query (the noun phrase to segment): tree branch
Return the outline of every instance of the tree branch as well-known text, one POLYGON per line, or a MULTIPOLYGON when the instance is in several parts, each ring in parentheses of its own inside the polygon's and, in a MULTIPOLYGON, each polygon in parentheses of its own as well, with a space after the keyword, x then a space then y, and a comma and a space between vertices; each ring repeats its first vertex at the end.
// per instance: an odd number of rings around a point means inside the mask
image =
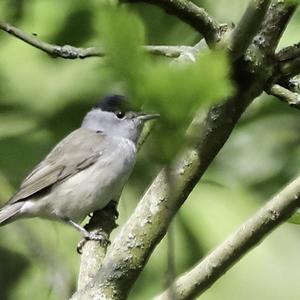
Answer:
MULTIPOLYGON (((103 262, 94 279, 83 289, 74 294, 72 299, 100 299, 106 297, 110 299, 125 299, 130 289, 142 270, 155 247, 165 234, 172 219, 228 138, 243 112, 256 96, 261 94, 273 73, 273 67, 265 52, 269 53, 269 48, 264 46, 262 41, 261 47, 256 48, 261 58, 258 64, 255 57, 246 64, 236 64, 233 71, 236 88, 236 95, 223 103, 211 108, 204 120, 200 121, 198 116, 193 124, 195 128, 194 132, 199 132, 198 141, 176 158, 168 168, 168 175, 164 168, 158 175, 146 192, 135 210, 113 242, 103 262), (170 180, 175 188, 170 196, 168 185, 170 180)), ((285 8, 281 5, 282 1, 277 1, 268 13, 267 20, 269 32, 264 28, 258 34, 262 37, 266 36, 266 43, 273 48, 277 43, 292 13, 289 5, 285 8), (277 20, 273 15, 278 13, 277 8, 280 12, 280 16, 277 20)))
POLYGON ((278 84, 274 84, 267 92, 267 93, 276 97, 280 100, 289 104, 289 105, 298 109, 300 109, 300 94, 293 92, 286 88, 281 86, 278 84))
POLYGON ((63 46, 53 45, 42 41, 5 22, 0 20, 0 29, 14 36, 28 44, 47 53, 53 57, 60 57, 68 59, 83 58, 94 56, 102 56, 104 55, 99 49, 94 47, 86 48, 78 48, 71 46, 67 45, 63 46))
POLYGON ((300 56, 300 42, 290 46, 286 47, 280 50, 276 55, 277 60, 280 61, 285 61, 293 59, 300 56))
MULTIPOLYGON (((172 291, 176 293, 176 300, 193 299, 201 294, 210 287, 251 249, 256 246, 270 233, 278 226, 289 218, 300 205, 300 176, 298 178, 285 187, 281 192, 272 199, 252 217, 247 221, 234 233, 202 261, 192 269, 177 279, 172 285, 172 291)), ((168 300, 168 289, 159 296, 154 300, 168 300)))
POLYGON ((284 80, 286 81, 292 77, 299 74, 300 72, 300 43, 298 43, 291 46, 286 47, 282 49, 276 54, 275 58, 277 59, 278 63, 279 76, 279 80, 284 80))
POLYGON ((295 58, 285 60, 283 61, 279 61, 279 71, 282 79, 288 79, 295 76, 296 75, 300 74, 300 55, 298 56, 293 57, 295 58))
POLYGON ((232 32, 230 39, 231 39, 229 47, 230 53, 232 57, 236 59, 243 55, 250 44, 255 34, 257 33, 261 26, 270 4, 271 0, 251 0, 244 14, 236 27, 232 32))
POLYGON ((291 17, 294 13, 298 5, 294 4, 288 0, 273 0, 268 10, 267 15, 262 25, 260 32, 255 36, 253 44, 258 48, 263 51, 266 55, 273 54, 286 27, 291 17))
MULTIPOLYGON (((30 45, 50 55, 55 58, 59 57, 66 59, 75 59, 79 58, 82 59, 90 57, 101 57, 105 56, 104 51, 99 48, 95 47, 84 48, 80 48, 68 45, 61 46, 57 45, 50 44, 24 32, 18 28, 15 27, 5 22, 0 21, 0 29, 12 35, 30 45)), ((172 58, 178 57, 182 54, 193 50, 193 47, 187 46, 164 46, 149 45, 143 47, 148 53, 156 55, 160 55, 172 58)))
POLYGON ((205 39, 208 45, 211 47, 220 39, 219 32, 220 27, 216 20, 213 19, 204 9, 199 7, 192 2, 187 0, 123 0, 123 2, 134 3, 140 2, 144 2, 158 6, 162 8, 166 13, 177 16, 180 19, 191 26, 201 34, 205 39))
MULTIPOLYGON (((96 241, 87 241, 84 245, 82 250, 82 254, 77 286, 78 290, 83 288, 93 279, 99 268, 106 254, 107 248, 107 243, 100 243, 96 241)), ((94 212, 89 222, 85 227, 89 232, 94 232, 98 234, 100 230, 105 236, 106 235, 108 240, 113 229, 117 228, 116 221, 116 208, 114 204, 110 202, 104 209, 94 212)))
POLYGON ((147 45, 143 47, 147 52, 154 55, 158 55, 165 56, 171 58, 176 58, 183 54, 188 53, 195 51, 193 46, 177 46, 151 45, 147 45))

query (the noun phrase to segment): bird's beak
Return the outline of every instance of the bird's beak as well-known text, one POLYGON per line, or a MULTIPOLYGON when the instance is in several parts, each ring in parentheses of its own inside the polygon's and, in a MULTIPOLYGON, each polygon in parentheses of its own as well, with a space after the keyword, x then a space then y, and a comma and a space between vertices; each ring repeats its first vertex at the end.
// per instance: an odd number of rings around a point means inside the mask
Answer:
POLYGON ((159 118, 160 116, 160 114, 142 114, 138 116, 138 120, 139 119, 145 122, 150 120, 159 118))

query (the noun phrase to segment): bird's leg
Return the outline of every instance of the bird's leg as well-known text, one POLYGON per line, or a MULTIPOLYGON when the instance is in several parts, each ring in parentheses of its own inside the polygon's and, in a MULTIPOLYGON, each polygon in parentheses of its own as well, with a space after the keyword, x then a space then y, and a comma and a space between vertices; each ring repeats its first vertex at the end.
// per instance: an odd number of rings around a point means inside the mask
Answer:
POLYGON ((88 232, 88 236, 84 236, 78 243, 76 249, 78 253, 78 254, 82 254, 82 249, 86 242, 91 240, 96 241, 104 245, 109 245, 110 243, 110 242, 106 234, 100 230, 96 232, 88 232))
POLYGON ((83 235, 83 239, 78 243, 77 247, 77 251, 80 255, 82 252, 82 248, 86 242, 87 241, 89 240, 98 241, 101 243, 109 243, 108 239, 105 233, 100 231, 96 232, 90 232, 80 225, 73 221, 67 218, 65 218, 64 221, 71 225, 73 227, 77 230, 83 235))
POLYGON ((102 209, 93 212, 90 220, 89 223, 82 227, 76 223, 70 220, 67 221, 78 230, 83 233, 84 238, 78 243, 77 247, 77 251, 80 255, 83 247, 88 240, 97 240, 104 244, 108 245, 110 242, 108 238, 111 231, 117 226, 115 221, 117 220, 119 213, 118 215, 117 207, 118 201, 112 200, 102 209))
POLYGON ((83 227, 80 225, 69 219, 67 219, 66 222, 72 226, 78 231, 85 237, 88 237, 90 233, 83 227))

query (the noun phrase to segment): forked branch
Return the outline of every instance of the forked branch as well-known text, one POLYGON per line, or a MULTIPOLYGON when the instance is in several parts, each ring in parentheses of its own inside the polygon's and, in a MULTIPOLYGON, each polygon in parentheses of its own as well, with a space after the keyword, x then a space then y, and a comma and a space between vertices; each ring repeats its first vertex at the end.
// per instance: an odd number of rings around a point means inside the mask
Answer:
POLYGON ((243 55, 250 44, 255 34, 257 33, 261 26, 271 1, 272 0, 251 0, 244 14, 240 20, 236 27, 233 31, 231 35, 230 46, 229 44, 231 56, 236 59, 243 55))

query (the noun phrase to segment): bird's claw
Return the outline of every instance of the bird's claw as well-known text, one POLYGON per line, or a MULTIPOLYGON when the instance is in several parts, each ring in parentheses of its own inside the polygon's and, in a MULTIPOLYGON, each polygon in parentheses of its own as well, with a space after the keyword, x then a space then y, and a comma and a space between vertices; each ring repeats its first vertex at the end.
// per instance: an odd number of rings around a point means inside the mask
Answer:
POLYGON ((102 232, 90 232, 80 240, 77 246, 77 250, 78 254, 82 254, 82 250, 87 241, 98 241, 102 246, 106 246, 110 244, 110 242, 106 234, 102 232))

